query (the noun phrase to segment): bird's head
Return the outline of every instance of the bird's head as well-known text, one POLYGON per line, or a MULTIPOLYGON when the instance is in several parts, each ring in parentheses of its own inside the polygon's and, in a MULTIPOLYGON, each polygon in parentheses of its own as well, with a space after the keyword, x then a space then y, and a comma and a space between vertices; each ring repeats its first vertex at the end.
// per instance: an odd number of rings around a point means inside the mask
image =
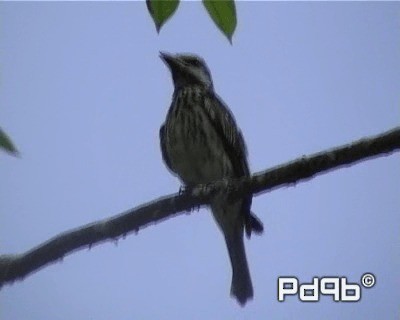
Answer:
POLYGON ((212 88, 213 84, 210 72, 204 60, 198 56, 190 54, 177 54, 175 55, 163 52, 160 52, 160 57, 168 67, 171 72, 175 88, 177 88, 192 85, 197 85, 204 86, 208 88, 212 88))

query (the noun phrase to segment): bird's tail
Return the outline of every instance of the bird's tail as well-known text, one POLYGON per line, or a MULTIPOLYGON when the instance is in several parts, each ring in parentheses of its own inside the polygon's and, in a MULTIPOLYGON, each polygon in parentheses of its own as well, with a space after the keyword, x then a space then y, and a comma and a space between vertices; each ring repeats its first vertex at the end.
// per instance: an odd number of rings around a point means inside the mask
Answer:
POLYGON ((244 244, 242 231, 237 233, 229 235, 225 235, 225 238, 232 267, 232 272, 231 295, 236 298, 240 305, 244 306, 247 301, 253 297, 253 290, 251 278, 247 261, 244 244))
POLYGON ((246 228, 246 234, 249 227, 250 234, 252 230, 257 233, 261 233, 263 229, 262 223, 249 211, 245 214, 243 212, 242 203, 240 202, 228 204, 227 203, 215 201, 211 206, 213 214, 224 236, 227 247, 232 268, 232 272, 231 295, 236 298, 240 305, 244 306, 253 296, 253 288, 245 251, 243 233, 246 228), (245 218, 243 222, 243 217, 245 218))

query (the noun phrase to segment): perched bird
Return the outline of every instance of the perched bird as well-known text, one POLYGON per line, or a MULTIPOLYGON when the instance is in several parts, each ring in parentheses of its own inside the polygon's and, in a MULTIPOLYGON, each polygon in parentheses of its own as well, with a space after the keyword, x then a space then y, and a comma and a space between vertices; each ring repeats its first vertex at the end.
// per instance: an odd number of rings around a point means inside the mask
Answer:
MULTIPOLYGON (((174 55, 161 52, 160 56, 171 72, 174 85, 174 91, 171 104, 165 122, 160 129, 160 142, 163 159, 166 165, 173 173, 179 177, 185 186, 190 187, 200 184, 205 184, 225 178, 237 178, 250 175, 247 159, 247 152, 244 140, 241 133, 231 112, 214 91, 211 75, 203 59, 195 55, 183 54, 174 55)), ((244 229, 249 238, 253 231, 258 234, 263 232, 263 225, 251 211, 252 195, 237 199, 230 199, 222 197, 215 198, 210 205, 215 219, 224 235, 232 267, 232 276, 231 293, 242 306, 253 297, 253 288, 248 266, 243 239, 244 229)))

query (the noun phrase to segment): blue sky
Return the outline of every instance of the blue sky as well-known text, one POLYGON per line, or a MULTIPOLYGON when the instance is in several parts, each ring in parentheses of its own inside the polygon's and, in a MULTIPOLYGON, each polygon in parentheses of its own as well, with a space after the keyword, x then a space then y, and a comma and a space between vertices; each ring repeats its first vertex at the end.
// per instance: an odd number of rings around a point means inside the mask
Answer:
MULTIPOLYGON (((393 2, 310 3, 254 2, 237 2, 238 26, 231 46, 211 21, 199 2, 184 2, 158 35, 143 2, 105 3, 26 3, 1 2, 0 7, 0 59, 1 73, 0 96, 0 125, 13 139, 21 153, 21 159, 0 153, 0 253, 21 253, 63 231, 109 216, 178 190, 179 182, 162 164, 157 133, 168 109, 173 89, 169 73, 157 55, 160 50, 172 52, 193 52, 205 57, 212 74, 216 90, 233 111, 247 141, 251 170, 256 172, 293 159, 378 133, 399 125, 400 79, 400 4, 393 2)), ((178 318, 201 319, 347 319, 398 319, 400 295, 400 187, 399 155, 395 154, 331 172, 307 182, 255 197, 252 210, 264 221, 265 234, 245 242, 255 291, 255 299, 242 309, 229 296, 231 270, 224 242, 208 210, 204 209, 149 227, 116 243, 108 243, 75 253, 13 285, 4 287, 0 294, 0 319, 174 319, 178 318), (310 282, 313 276, 344 276, 357 283, 364 272, 374 272, 378 283, 369 290, 363 288, 361 301, 356 303, 336 303, 326 296, 317 303, 303 303, 293 296, 283 303, 277 302, 277 277, 295 275, 302 282, 310 282)))

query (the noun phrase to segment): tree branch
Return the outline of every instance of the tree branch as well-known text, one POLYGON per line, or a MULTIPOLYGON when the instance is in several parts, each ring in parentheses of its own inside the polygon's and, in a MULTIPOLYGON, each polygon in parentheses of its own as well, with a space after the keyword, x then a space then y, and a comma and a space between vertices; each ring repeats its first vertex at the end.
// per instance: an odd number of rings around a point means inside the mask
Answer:
POLYGON ((349 144, 301 158, 256 174, 249 178, 242 178, 235 181, 224 180, 204 186, 198 186, 191 190, 182 194, 172 194, 142 205, 110 218, 95 222, 60 234, 32 249, 22 254, 5 254, 0 256, 0 287, 12 283, 16 280, 21 280, 28 275, 51 263, 61 260, 68 254, 80 249, 109 240, 116 240, 138 230, 199 206, 206 205, 216 194, 229 192, 229 196, 238 196, 250 193, 257 195, 280 187, 293 185, 300 181, 305 181, 319 174, 345 166, 349 166, 366 159, 389 154, 400 149, 400 126, 379 135, 363 139, 349 144))

